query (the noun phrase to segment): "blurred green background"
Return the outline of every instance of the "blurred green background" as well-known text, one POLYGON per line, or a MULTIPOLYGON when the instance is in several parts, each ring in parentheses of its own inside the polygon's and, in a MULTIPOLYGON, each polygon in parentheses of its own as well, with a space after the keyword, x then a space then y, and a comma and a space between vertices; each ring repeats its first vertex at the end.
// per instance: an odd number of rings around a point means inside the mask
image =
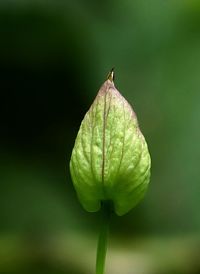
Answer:
POLYGON ((79 0, 68 1, 16 0, 0 0, 0 109, 1 115, 0 156, 0 273, 94 274, 96 244, 100 222, 100 213, 86 213, 78 202, 70 177, 68 165, 75 138, 81 121, 111 67, 115 66, 116 86, 133 106, 137 114, 141 128, 148 143, 152 159, 152 171, 151 184, 144 201, 128 214, 122 217, 113 216, 112 221, 107 263, 107 274, 200 274, 200 167, 200 90, 200 1, 188 0, 166 0, 105 1, 79 0))

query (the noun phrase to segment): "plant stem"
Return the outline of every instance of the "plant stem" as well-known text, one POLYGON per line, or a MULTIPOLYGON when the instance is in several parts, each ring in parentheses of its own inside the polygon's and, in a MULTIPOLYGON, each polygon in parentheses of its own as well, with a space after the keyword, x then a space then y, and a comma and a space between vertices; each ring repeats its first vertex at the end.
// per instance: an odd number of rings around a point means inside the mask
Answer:
POLYGON ((102 202, 102 220, 101 229, 98 241, 97 251, 96 260, 96 274, 104 274, 105 263, 107 248, 107 241, 109 230, 110 214, 111 212, 110 207, 110 203, 106 201, 102 202))

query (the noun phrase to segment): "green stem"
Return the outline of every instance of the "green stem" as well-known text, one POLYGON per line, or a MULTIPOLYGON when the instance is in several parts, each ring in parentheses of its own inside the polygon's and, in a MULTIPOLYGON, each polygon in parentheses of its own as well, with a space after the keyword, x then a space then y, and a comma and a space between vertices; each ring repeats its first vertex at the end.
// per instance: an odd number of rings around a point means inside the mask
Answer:
POLYGON ((101 229, 98 242, 96 260, 96 274, 104 274, 105 263, 107 248, 107 240, 109 231, 110 213, 111 212, 110 207, 110 203, 108 202, 103 202, 102 205, 102 211, 103 215, 101 229))

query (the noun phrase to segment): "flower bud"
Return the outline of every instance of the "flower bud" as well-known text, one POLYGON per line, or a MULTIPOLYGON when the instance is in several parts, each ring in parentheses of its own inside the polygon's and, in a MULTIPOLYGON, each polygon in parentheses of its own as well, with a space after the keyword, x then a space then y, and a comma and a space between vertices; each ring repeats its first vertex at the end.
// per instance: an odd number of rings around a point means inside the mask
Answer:
POLYGON ((146 142, 139 128, 137 118, 132 108, 115 87, 113 81, 113 72, 111 72, 108 78, 102 86, 89 110, 86 114, 81 124, 72 153, 70 164, 71 177, 79 199, 82 205, 87 211, 92 212, 98 211, 101 206, 101 201, 107 200, 111 200, 116 214, 121 216, 133 208, 143 197, 146 191, 150 178, 150 169, 151 161, 146 142))

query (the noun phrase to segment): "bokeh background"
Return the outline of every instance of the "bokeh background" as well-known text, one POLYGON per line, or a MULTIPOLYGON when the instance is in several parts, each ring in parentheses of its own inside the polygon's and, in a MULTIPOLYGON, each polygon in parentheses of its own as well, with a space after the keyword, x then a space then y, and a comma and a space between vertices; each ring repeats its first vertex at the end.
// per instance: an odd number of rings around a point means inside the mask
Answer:
POLYGON ((200 142, 200 1, 188 0, 147 1, 143 0, 128 1, 110 0, 105 1, 81 0, 66 1, 18 0, 0 0, 0 7, 0 156, 0 273, 94 274, 96 245, 100 223, 100 213, 85 213, 77 199, 70 177, 68 165, 75 138, 81 121, 111 67, 115 66, 116 86, 133 106, 137 114, 141 128, 148 143, 152 159, 152 175, 150 188, 143 202, 128 214, 122 217, 113 216, 108 251, 107 274, 200 274, 200 142))

